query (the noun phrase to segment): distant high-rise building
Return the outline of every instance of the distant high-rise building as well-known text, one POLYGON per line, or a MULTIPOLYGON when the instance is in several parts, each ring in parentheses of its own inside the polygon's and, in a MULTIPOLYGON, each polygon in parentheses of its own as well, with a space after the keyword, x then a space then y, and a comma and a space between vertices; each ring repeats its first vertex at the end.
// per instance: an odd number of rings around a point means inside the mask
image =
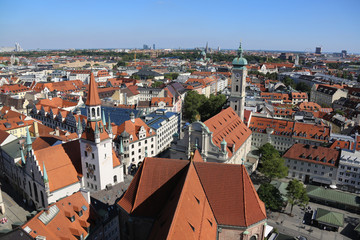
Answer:
POLYGON ((205 53, 209 53, 208 43, 207 41, 205 49, 205 53))
POLYGON ((298 66, 299 64, 299 55, 296 55, 295 60, 295 65, 298 66))
POLYGON ((342 52, 342 56, 343 58, 347 57, 347 50, 342 50, 341 54, 342 52))
POLYGON ((157 49, 155 48, 155 44, 153 44, 153 50, 157 49))
POLYGON ((20 45, 19 43, 15 43, 15 49, 14 50, 15 52, 19 52, 23 51, 23 50, 20 45))
POLYGON ((321 54, 322 48, 320 47, 316 47, 315 54, 321 54))
POLYGON ((148 50, 149 48, 150 47, 146 44, 143 44, 143 48, 144 50, 148 50))

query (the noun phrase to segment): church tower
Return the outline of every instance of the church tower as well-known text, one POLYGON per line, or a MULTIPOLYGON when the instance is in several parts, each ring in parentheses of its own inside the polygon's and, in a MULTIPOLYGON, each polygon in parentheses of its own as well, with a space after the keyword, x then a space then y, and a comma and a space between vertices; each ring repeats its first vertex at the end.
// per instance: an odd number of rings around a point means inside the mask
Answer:
POLYGON ((244 120, 244 113, 245 97, 246 79, 247 75, 247 71, 246 64, 247 66, 247 61, 243 56, 243 51, 240 42, 240 45, 238 51, 238 56, 233 60, 232 64, 233 66, 232 71, 231 88, 231 92, 229 100, 230 101, 230 105, 236 113, 240 116, 241 120, 244 120))
MULTIPOLYGON (((87 118, 87 123, 85 129, 83 129, 80 140, 81 160, 82 169, 85 187, 91 191, 95 191, 103 189, 109 184, 113 184, 114 174, 117 175, 114 170, 113 163, 112 135, 103 123, 101 115, 101 101, 98 94, 97 85, 93 73, 91 73, 88 94, 86 102, 87 118)), ((80 129, 78 132, 81 133, 80 129)))

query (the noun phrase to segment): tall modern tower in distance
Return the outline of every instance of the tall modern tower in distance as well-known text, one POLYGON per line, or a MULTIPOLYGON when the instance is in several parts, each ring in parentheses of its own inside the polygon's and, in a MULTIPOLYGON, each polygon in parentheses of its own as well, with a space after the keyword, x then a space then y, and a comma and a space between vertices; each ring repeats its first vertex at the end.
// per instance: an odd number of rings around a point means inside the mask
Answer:
POLYGON ((320 47, 316 47, 315 52, 315 54, 321 54, 322 48, 320 47))
POLYGON ((240 42, 240 45, 238 51, 238 56, 234 58, 233 62, 232 63, 233 67, 232 69, 231 92, 229 100, 230 101, 230 105, 236 113, 240 116, 241 120, 244 120, 244 113, 245 97, 246 79, 247 75, 247 71, 246 64, 247 66, 247 61, 243 56, 243 51, 240 42))

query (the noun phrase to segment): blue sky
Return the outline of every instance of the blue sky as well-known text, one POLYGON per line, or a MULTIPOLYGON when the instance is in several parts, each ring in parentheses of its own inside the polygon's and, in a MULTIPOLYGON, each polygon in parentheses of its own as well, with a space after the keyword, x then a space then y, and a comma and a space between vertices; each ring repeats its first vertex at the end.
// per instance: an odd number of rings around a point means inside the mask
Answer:
POLYGON ((240 39, 243 43, 244 49, 313 51, 316 46, 322 46, 325 52, 338 52, 345 48, 350 52, 360 53, 360 0, 304 0, 300 1, 290 0, 221 1, 183 0, 116 0, 88 1, 76 0, 0 0, 0 46, 13 46, 15 42, 19 42, 24 49, 109 48, 142 48, 143 44, 151 44, 155 43, 158 48, 190 48, 204 46, 208 40, 210 48, 237 48, 240 39))

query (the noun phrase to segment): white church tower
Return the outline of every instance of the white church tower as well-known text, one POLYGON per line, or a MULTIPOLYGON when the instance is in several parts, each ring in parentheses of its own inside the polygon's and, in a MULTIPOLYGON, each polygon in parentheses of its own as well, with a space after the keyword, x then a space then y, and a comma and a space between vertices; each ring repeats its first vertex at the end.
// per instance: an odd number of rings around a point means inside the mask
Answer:
POLYGON ((232 63, 233 67, 232 69, 232 73, 231 92, 229 100, 230 101, 230 105, 233 109, 240 117, 243 122, 244 118, 244 113, 245 97, 246 79, 247 75, 247 71, 246 64, 247 66, 247 61, 243 56, 243 51, 241 47, 241 42, 238 51, 238 56, 234 59, 232 63))
POLYGON ((93 73, 91 73, 87 100, 86 102, 87 116, 87 123, 85 129, 81 130, 81 124, 78 124, 78 133, 80 137, 81 163, 85 187, 91 191, 103 190, 107 185, 116 183, 121 180, 122 172, 117 165, 118 159, 114 159, 112 144, 112 132, 110 118, 107 126, 103 123, 103 119, 101 115, 101 101, 98 94, 97 85, 95 81, 93 73))

